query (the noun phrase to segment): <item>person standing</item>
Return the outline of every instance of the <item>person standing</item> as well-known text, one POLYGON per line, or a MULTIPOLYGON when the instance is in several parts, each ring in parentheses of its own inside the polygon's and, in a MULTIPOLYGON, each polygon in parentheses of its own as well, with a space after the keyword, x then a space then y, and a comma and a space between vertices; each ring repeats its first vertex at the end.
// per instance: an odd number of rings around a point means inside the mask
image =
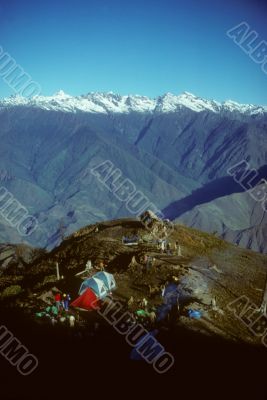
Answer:
POLYGON ((88 260, 86 264, 86 269, 84 270, 89 272, 93 267, 92 268, 92 264, 91 260, 88 260))
POLYGON ((161 285, 161 296, 163 299, 165 292, 165 286, 163 285, 161 285))
POLYGON ((132 257, 131 261, 130 266, 133 267, 137 264, 135 256, 132 256, 132 257))
POLYGON ((61 308, 61 296, 59 292, 58 291, 55 295, 55 301, 57 309, 60 310, 61 308))
POLYGON ((152 257, 150 256, 147 257, 146 266, 146 270, 148 273, 151 269, 152 265, 152 257))
POLYGON ((63 306, 66 312, 67 311, 69 310, 69 303, 71 299, 70 295, 68 294, 64 294, 63 297, 63 306))
POLYGON ((175 243, 175 253, 178 255, 176 256, 181 256, 181 247, 178 242, 177 240, 175 243))
POLYGON ((130 298, 131 299, 129 299, 127 304, 129 308, 133 308, 132 307, 134 303, 134 299, 132 295, 130 298))
POLYGON ((69 320, 70 327, 73 328, 75 325, 75 319, 74 315, 70 315, 69 320))
POLYGON ((143 298, 142 302, 141 303, 143 308, 146 310, 148 305, 148 302, 146 298, 143 298))
POLYGON ((150 313, 149 317, 150 319, 150 321, 152 325, 153 327, 156 321, 156 314, 154 310, 153 309, 150 313))

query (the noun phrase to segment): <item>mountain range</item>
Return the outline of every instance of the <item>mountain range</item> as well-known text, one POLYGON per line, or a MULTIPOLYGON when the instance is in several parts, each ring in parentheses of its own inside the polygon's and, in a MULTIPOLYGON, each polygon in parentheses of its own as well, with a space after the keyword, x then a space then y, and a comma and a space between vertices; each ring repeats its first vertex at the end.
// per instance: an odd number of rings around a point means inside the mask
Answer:
POLYGON ((28 99, 16 95, 0 101, 0 185, 10 192, 38 221, 38 227, 30 236, 22 237, 4 218, 0 217, 0 242, 18 243, 26 241, 35 246, 51 248, 58 245, 64 236, 68 235, 80 228, 94 222, 129 216, 128 208, 90 172, 91 168, 108 160, 115 168, 164 213, 167 218, 213 233, 239 245, 261 252, 267 252, 267 240, 266 215, 260 203, 256 202, 227 172, 230 167, 244 160, 254 169, 260 172, 261 178, 266 178, 267 152, 267 106, 244 105, 231 101, 221 103, 203 99, 187 92, 178 96, 168 93, 155 99, 137 95, 123 96, 111 93, 92 93, 74 97, 60 91, 53 96, 39 96, 28 99))

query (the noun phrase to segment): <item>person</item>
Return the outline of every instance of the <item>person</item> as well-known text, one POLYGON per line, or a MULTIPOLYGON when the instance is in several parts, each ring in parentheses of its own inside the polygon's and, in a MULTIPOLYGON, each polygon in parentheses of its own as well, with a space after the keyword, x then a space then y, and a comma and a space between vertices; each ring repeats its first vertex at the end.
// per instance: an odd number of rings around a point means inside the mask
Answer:
POLYGON ((151 256, 148 256, 147 259, 146 264, 146 268, 147 272, 149 272, 152 266, 152 260, 151 256))
POLYGON ((267 305, 266 302, 263 302, 260 307, 259 310, 262 314, 266 316, 267 305))
POLYGON ((67 311, 69 310, 69 303, 71 299, 70 295, 68 294, 64 294, 63 297, 63 306, 66 312, 67 311))
POLYGON ((161 294, 162 298, 164 298, 165 292, 166 285, 165 287, 165 285, 161 285, 161 294))
POLYGON ((178 243, 178 241, 176 241, 176 248, 177 256, 181 256, 181 247, 178 243))
POLYGON ((134 300, 133 296, 132 295, 128 301, 128 307, 131 308, 133 306, 134 300))
POLYGON ((169 242, 168 242, 166 246, 168 256, 169 255, 171 255, 171 246, 169 242))
POLYGON ((130 266, 133 267, 137 264, 135 256, 132 256, 132 257, 131 261, 130 266))
POLYGON ((55 325, 57 322, 56 318, 53 316, 52 315, 51 322, 52 326, 56 326, 55 325))
POLYGON ((93 267, 92 268, 92 264, 91 260, 88 260, 86 264, 86 268, 85 271, 90 271, 93 267))
POLYGON ((52 304, 50 311, 50 312, 52 315, 53 316, 57 317, 58 315, 58 310, 57 306, 53 305, 52 304))
POLYGON ((217 310, 216 297, 215 297, 211 299, 211 306, 213 310, 217 310))
POLYGON ((61 304, 62 310, 65 310, 64 303, 64 301, 66 294, 64 294, 62 295, 61 304))
POLYGON ((74 328, 73 327, 75 326, 75 319, 74 315, 70 315, 69 320, 70 327, 74 328))
POLYGON ((51 306, 47 306, 49 307, 46 307, 45 311, 45 315, 48 317, 50 317, 51 311, 51 306))
POLYGON ((152 325, 154 325, 156 320, 156 314, 154 310, 153 309, 150 313, 150 320, 152 325))
POLYGON ((55 295, 55 301, 57 309, 60 310, 61 308, 61 296, 59 292, 58 291, 55 295))
POLYGON ((148 304, 148 300, 147 302, 146 298, 143 298, 142 303, 142 307, 146 309, 148 304))
POLYGON ((176 304, 176 309, 178 319, 180 316, 181 311, 180 307, 180 303, 179 298, 177 295, 176 304))

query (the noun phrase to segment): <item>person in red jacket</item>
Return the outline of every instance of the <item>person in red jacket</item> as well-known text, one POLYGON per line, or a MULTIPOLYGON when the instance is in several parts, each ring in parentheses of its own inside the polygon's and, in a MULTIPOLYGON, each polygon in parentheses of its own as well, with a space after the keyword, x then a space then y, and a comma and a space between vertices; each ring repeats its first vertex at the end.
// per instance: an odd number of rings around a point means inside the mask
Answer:
POLYGON ((55 295, 55 300, 57 309, 60 310, 61 306, 61 296, 59 292, 58 291, 55 295))

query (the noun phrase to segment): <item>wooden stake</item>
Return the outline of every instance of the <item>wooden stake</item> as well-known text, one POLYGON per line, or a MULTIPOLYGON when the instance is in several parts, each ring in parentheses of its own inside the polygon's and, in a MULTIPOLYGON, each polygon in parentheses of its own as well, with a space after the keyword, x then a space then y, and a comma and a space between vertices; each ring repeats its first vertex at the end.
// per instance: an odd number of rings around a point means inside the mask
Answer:
POLYGON ((57 280, 60 280, 59 267, 58 262, 56 262, 56 270, 57 280))

